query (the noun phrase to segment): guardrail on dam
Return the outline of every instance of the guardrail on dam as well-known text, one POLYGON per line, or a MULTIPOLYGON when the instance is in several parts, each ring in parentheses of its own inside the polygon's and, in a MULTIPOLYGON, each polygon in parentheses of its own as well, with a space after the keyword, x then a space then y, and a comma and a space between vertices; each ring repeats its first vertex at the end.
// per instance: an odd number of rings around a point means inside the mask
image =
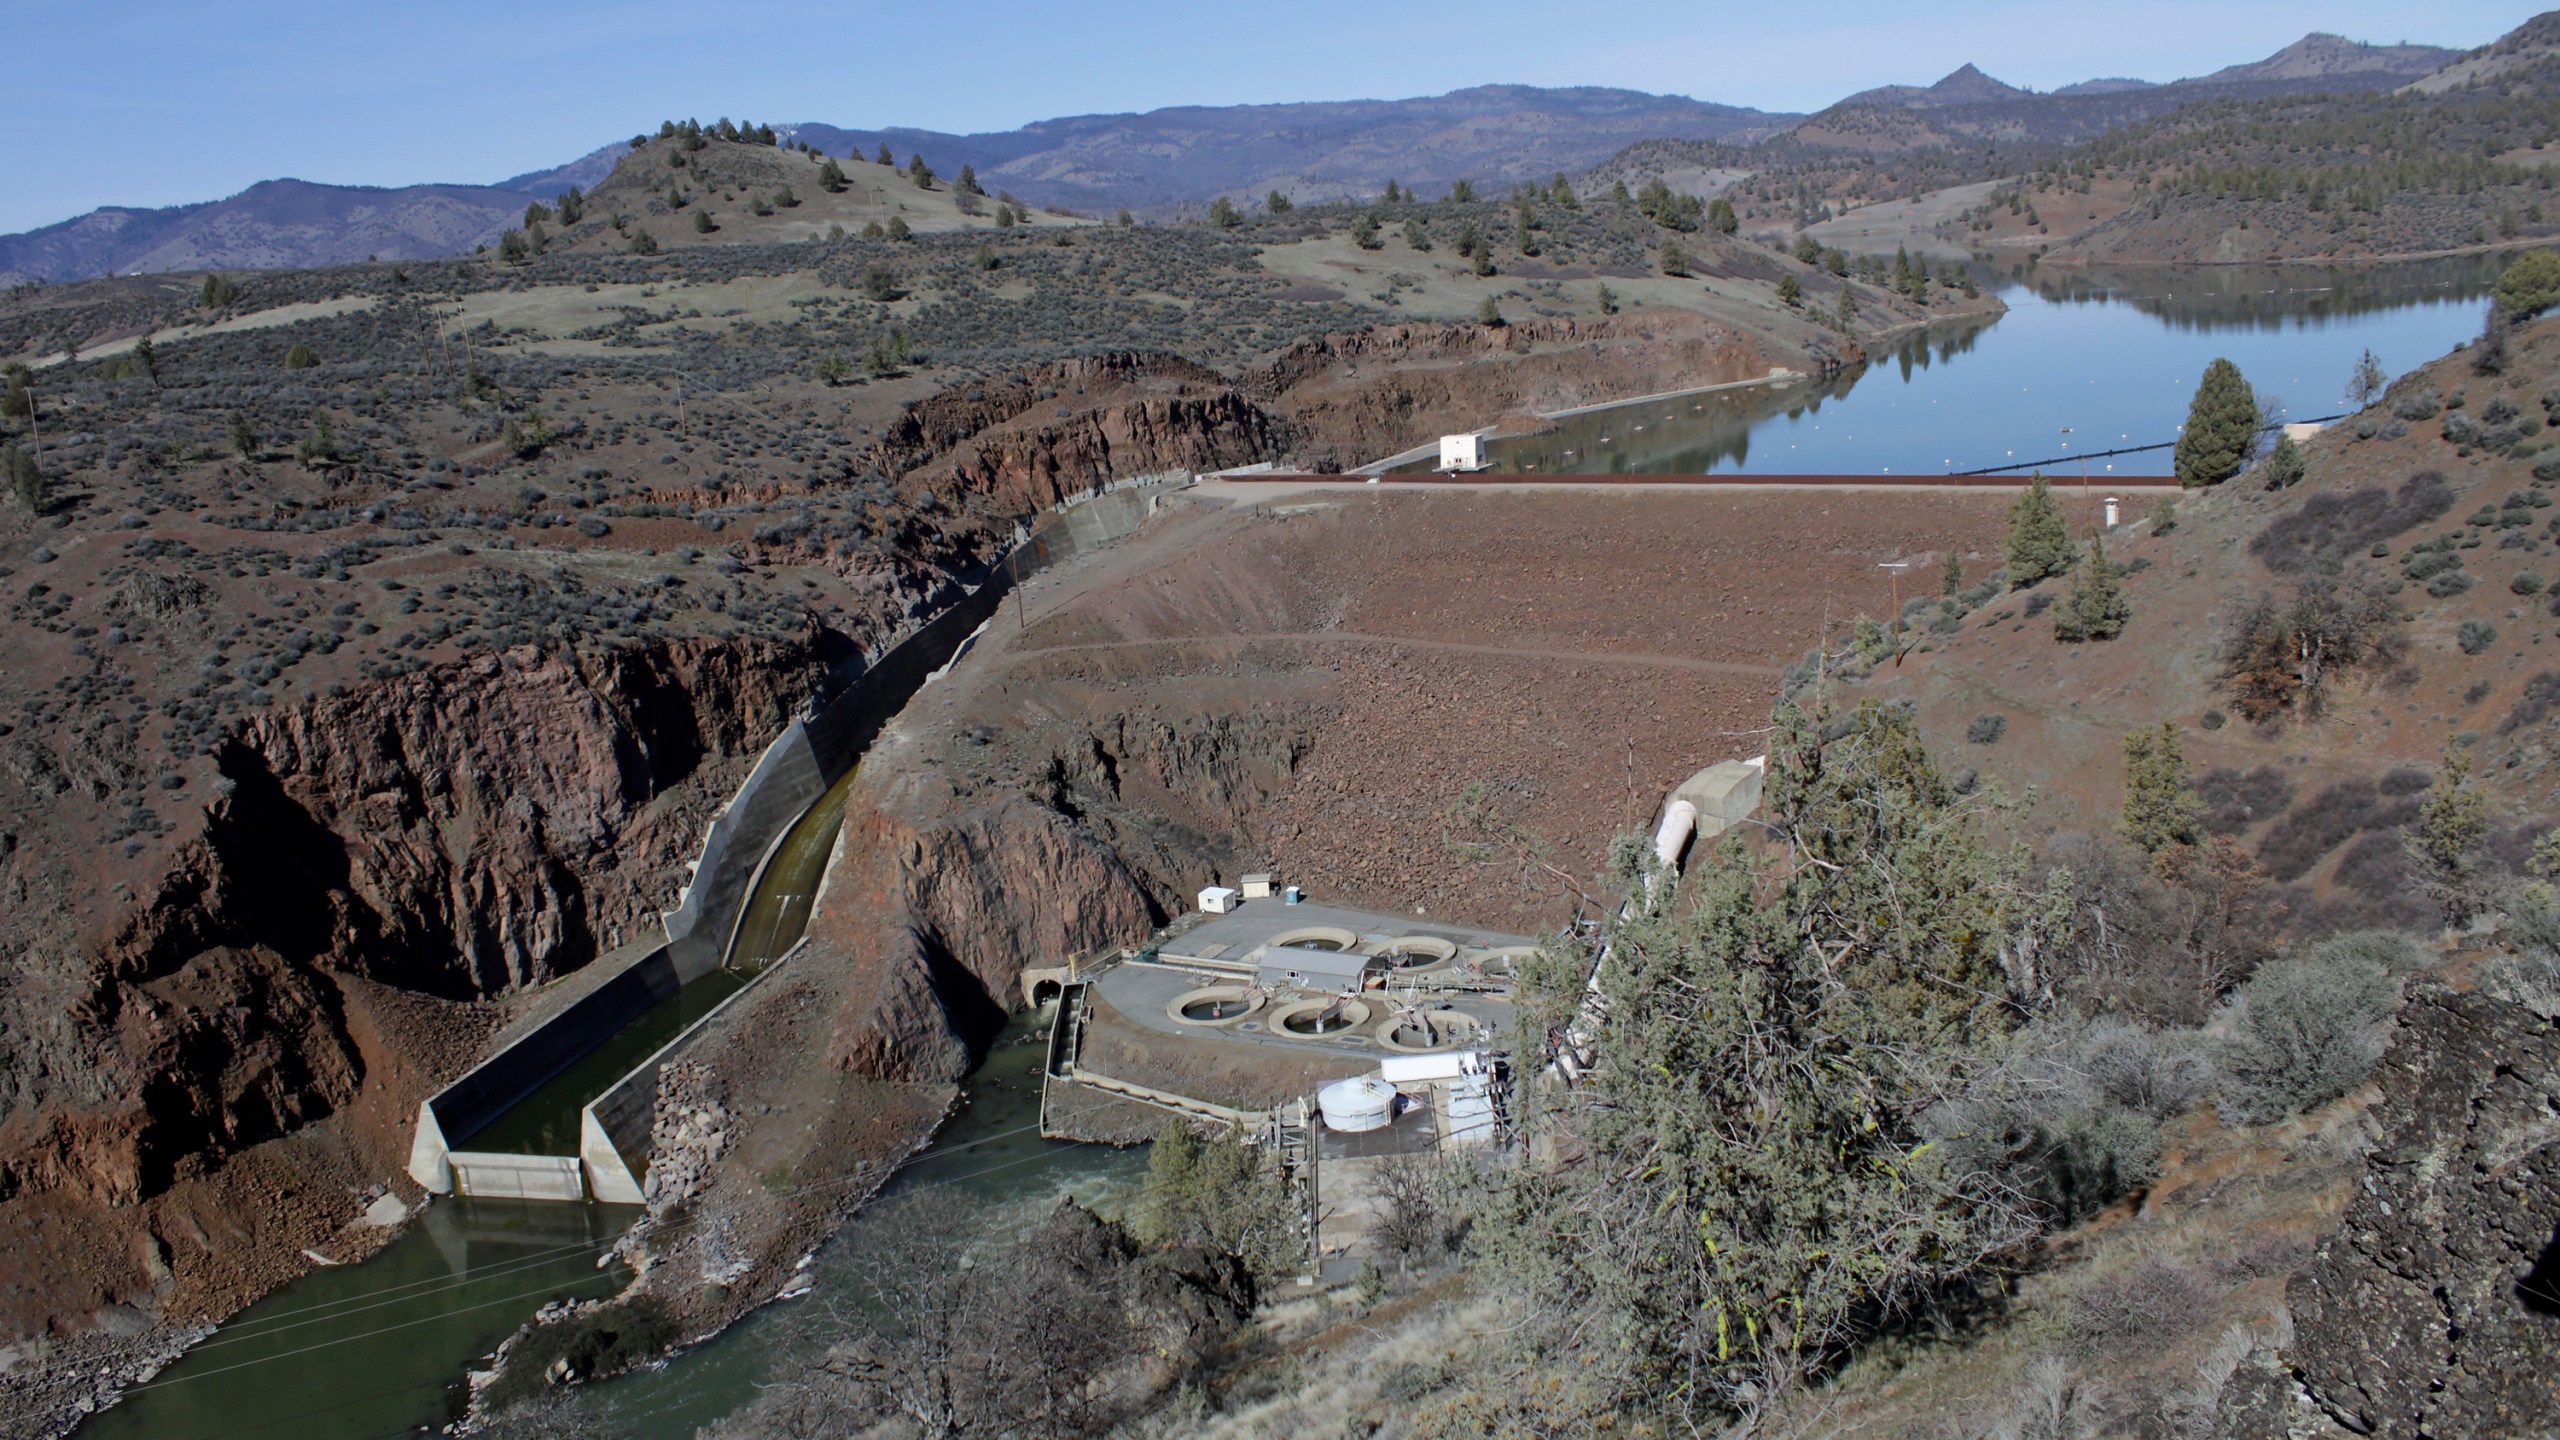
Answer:
MULTIPOLYGON (((664 914, 666 942, 638 955, 591 991, 422 1103, 409 1164, 410 1175, 432 1192, 637 1202, 646 1177, 649 1121, 657 1073, 754 987, 751 981, 583 1106, 574 1158, 469 1150, 470 1139, 638 1019, 721 967, 765 861, 799 818, 856 762, 878 732, 935 674, 953 661, 1019 580, 1135 532, 1152 513, 1158 496, 1190 479, 1142 476, 1090 494, 1044 518, 956 599, 812 705, 771 744, 711 828, 678 906, 664 914)), ((760 973, 781 969, 787 953, 760 973)))

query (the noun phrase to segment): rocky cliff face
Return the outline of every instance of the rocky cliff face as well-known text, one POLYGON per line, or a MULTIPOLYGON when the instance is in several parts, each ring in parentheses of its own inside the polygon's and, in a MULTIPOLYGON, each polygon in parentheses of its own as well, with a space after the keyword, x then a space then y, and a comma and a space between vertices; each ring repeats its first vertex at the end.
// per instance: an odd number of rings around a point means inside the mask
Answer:
POLYGON ((1283 785, 1312 741, 1312 718, 1217 714, 1169 720, 1123 714, 1013 737, 1013 778, 968 795, 938 780, 857 788, 849 805, 844 847, 811 934, 817 943, 851 963, 832 1050, 854 1072, 890 1080, 952 1080, 966 1072, 973 1052, 1018 1001, 1022 969, 1142 940, 1207 877, 1235 867, 1238 825, 1283 785))
MULTIPOLYGON (((745 765, 818 681, 830 646, 664 642, 581 661, 564 652, 492 655, 251 716, 222 745, 216 793, 180 834, 153 889, 108 907, 102 935, 37 939, 11 990, 8 1024, 14 1088, 0 1126, 0 1197, 65 1188, 94 1203, 125 1205, 348 1103, 365 1069, 330 976, 343 973, 454 1001, 494 995, 577 968, 641 924, 677 890, 689 850, 745 765)), ((419 1056, 422 1070, 449 1073, 471 1055, 419 1056)))
POLYGON ((2306 1391, 2329 1414, 2359 1434, 2444 1437, 2543 1433, 2560 1413, 2560 1147, 2560 1041, 2551 1022, 2502 999, 2435 988, 2413 997, 2383 1072, 2382 1139, 2337 1231, 2287 1290, 2296 1333, 2289 1357, 2306 1391))
POLYGON ((897 473, 923 476, 1014 512, 1047 507, 1115 478, 1178 468, 1205 470, 1252 462, 1273 453, 1284 440, 1281 426, 1220 374, 1178 357, 1117 353, 1057 362, 986 383, 942 392, 911 407, 879 442, 882 460, 897 473))

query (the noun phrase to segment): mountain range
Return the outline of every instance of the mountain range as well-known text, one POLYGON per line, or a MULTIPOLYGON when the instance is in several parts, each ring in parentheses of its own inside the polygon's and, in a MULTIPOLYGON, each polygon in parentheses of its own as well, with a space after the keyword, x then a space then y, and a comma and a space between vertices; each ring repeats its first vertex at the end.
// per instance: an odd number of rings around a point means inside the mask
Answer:
MULTIPOLYGON (((2322 89, 2391 89, 2461 59, 2464 52, 2416 45, 2374 46, 2316 33, 2262 60, 2163 85, 2126 78, 2095 79, 2042 94, 2000 82, 1969 63, 1930 86, 1886 86, 1857 93, 1809 117, 1620 89, 1488 85, 1417 99, 1199 107, 1052 119, 1001 132, 961 134, 905 128, 862 130, 815 123, 776 127, 785 141, 837 154, 921 154, 945 174, 971 164, 981 184, 1053 209, 1179 214, 1220 194, 1280 193, 1315 200, 1376 195, 1390 180, 1436 191, 1463 177, 1494 187, 1587 170, 1640 141, 1715 141, 1731 147, 1772 140, 1852 151, 1895 151, 1988 135, 2068 143, 2202 99, 2322 89)), ((0 284, 191 269, 292 267, 463 254, 519 222, 526 202, 603 179, 624 147, 612 143, 561 166, 485 185, 430 184, 383 188, 266 180, 228 199, 157 209, 106 207, 55 225, 0 238, 0 284)))

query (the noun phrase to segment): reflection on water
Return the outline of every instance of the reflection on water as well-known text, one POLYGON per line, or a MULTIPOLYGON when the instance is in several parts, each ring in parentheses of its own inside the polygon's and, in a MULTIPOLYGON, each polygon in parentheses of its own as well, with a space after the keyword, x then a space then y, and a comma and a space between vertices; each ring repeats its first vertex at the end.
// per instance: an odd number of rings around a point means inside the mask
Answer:
MULTIPOLYGON (((1537 435, 1494 440, 1486 449, 1494 470, 1519 474, 1939 474, 2174 440, 2199 377, 2212 358, 2230 358, 2264 396, 2278 397, 2300 419, 2333 414, 2357 358, 2370 347, 2395 374, 2434 358, 2477 334, 2495 264, 2466 259, 2359 272, 2290 267, 2107 272, 2034 266, 1984 277, 2000 285, 2009 313, 1932 327, 1882 344, 1863 369, 1828 380, 1685 396, 1576 415, 1537 435)), ((2162 476, 2170 468, 2166 450, 2092 463, 2092 475, 2162 476)))

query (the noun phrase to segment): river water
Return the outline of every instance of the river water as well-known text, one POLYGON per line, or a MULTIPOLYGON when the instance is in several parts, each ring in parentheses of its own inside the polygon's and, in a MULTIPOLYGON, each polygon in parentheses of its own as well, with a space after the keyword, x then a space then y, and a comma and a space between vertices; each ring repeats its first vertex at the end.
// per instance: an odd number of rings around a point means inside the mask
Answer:
MULTIPOLYGON (((2173 438, 2204 364, 2223 355, 2300 417, 2332 413, 2356 357, 2370 347, 2394 373, 2418 365, 2477 333, 2493 268, 2467 261, 2356 274, 2314 271, 1982 272, 2011 307, 2005 316, 1907 337, 1858 374, 1783 390, 1749 389, 1600 411, 1560 422, 1556 431, 1490 446, 1497 468, 1525 473, 1941 473, 2173 438)), ((634 1214, 616 1207, 440 1200, 372 1260, 313 1272, 239 1315, 213 1338, 77 1432, 82 1440, 270 1440, 411 1434, 451 1419, 462 1373, 546 1301, 605 1293, 619 1280, 596 1261, 634 1214)), ((1037 1139, 1039 1021, 1025 1020, 998 1039, 953 1121, 888 1189, 999 1226, 1030 1218, 1067 1197, 1113 1212, 1134 1189, 1142 1156, 1037 1139)), ((684 1440, 808 1362, 841 1332, 832 1307, 859 1292, 862 1268, 884 1238, 874 1220, 859 1216, 818 1254, 809 1297, 774 1305, 657 1370, 582 1388, 577 1403, 616 1433, 648 1440, 684 1440)), ((740 928, 738 955, 747 969, 787 949, 804 924, 841 812, 840 794, 793 830, 740 928)), ((2092 475, 2167 473, 2164 452, 2092 464, 2092 475)), ((560 1144, 558 1116, 530 1116, 533 1145, 560 1144)))
MULTIPOLYGON (((2479 332, 2495 267, 2465 259, 2352 273, 2310 269, 2152 270, 2110 274, 2050 268, 1981 275, 2010 307, 2004 316, 1946 324, 1888 343, 1861 372, 1779 389, 1752 387, 1595 411, 1561 420, 1552 431, 1488 444, 1491 468, 1503 473, 1939 474, 2050 459, 2049 475, 2077 475, 2086 452, 2173 441, 2205 366, 2216 357, 2231 359, 2261 394, 2280 397, 2292 419, 2337 414, 2351 370, 2367 347, 2395 374, 2435 358, 2479 332)), ((2162 451, 2087 461, 2093 477, 2167 475, 2170 454, 2162 451)))

